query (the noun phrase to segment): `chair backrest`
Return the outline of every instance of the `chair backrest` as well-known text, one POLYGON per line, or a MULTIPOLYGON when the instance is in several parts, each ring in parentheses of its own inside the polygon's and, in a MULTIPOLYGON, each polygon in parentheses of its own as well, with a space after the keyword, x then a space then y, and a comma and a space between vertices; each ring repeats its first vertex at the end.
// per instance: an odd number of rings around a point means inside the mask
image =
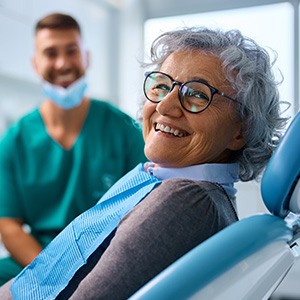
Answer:
POLYGON ((299 112, 290 125, 270 161, 262 178, 261 189, 263 199, 271 214, 255 215, 241 220, 229 226, 193 249, 158 275, 133 295, 129 300, 164 299, 199 299, 203 300, 232 299, 268 299, 288 272, 300 254, 300 215, 300 192, 299 176, 300 172, 300 114, 299 112))
POLYGON ((274 153, 263 175, 261 186, 261 192, 263 200, 266 206, 271 213, 280 217, 284 218, 291 212, 298 214, 300 213, 300 199, 299 195, 300 185, 299 181, 300 173, 300 113, 298 113, 291 123, 280 143, 274 153))

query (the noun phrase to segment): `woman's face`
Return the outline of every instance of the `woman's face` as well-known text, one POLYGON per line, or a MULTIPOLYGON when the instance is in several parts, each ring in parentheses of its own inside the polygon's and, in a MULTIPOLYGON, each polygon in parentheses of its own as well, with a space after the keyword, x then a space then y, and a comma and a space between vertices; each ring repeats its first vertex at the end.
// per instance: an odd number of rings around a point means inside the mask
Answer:
MULTIPOLYGON (((236 115, 234 107, 237 104, 232 101, 215 93, 212 103, 206 110, 197 114, 190 113, 182 108, 178 98, 178 90, 179 86, 176 85, 172 91, 159 103, 153 103, 147 100, 144 105, 143 112, 143 133, 145 141, 145 153, 149 160, 157 164, 162 167, 183 167, 197 164, 210 163, 217 163, 228 162, 232 152, 241 149, 244 145, 244 141, 242 133, 242 125, 236 115), (176 130, 175 135, 167 132, 171 128, 176 130)), ((170 75, 175 81, 184 82, 191 80, 200 79, 204 80, 227 95, 232 95, 233 91, 226 82, 219 59, 212 55, 197 51, 179 51, 170 55, 163 64, 160 71, 170 75)))

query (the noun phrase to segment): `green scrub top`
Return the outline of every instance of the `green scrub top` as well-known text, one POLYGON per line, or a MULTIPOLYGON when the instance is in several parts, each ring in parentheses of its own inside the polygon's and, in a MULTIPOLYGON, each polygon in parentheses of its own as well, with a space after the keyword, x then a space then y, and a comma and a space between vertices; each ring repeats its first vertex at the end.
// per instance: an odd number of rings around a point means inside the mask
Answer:
POLYGON ((49 136, 38 109, 23 117, 4 134, 0 143, 0 217, 22 218, 30 227, 32 233, 44 247, 72 220, 81 213, 94 205, 97 201, 116 181, 139 163, 146 161, 143 150, 144 146, 141 129, 133 119, 108 103, 92 99, 87 117, 80 133, 72 148, 67 151, 49 136))

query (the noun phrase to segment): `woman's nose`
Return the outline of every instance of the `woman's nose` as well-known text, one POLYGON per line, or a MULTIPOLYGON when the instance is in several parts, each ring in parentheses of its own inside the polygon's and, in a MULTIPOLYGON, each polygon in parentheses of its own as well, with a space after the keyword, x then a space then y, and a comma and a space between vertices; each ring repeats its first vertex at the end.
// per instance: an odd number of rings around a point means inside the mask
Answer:
POLYGON ((174 88, 166 95, 162 101, 157 104, 156 109, 157 112, 162 115, 169 115, 175 117, 180 117, 184 113, 183 112, 178 96, 179 98, 178 91, 178 87, 174 86, 174 88))

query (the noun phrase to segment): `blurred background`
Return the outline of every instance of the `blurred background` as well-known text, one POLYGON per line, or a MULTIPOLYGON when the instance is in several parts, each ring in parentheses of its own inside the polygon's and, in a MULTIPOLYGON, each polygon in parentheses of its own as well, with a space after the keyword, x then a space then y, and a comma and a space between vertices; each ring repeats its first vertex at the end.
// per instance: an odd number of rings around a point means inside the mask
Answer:
MULTIPOLYGON (((39 80, 32 69, 31 62, 33 51, 33 31, 36 20, 51 12, 64 12, 73 15, 81 25, 85 45, 91 53, 91 64, 87 74, 89 86, 88 95, 102 99, 114 104, 135 118, 142 96, 142 86, 144 70, 140 68, 140 61, 147 61, 150 45, 154 38, 165 31, 186 26, 196 25, 228 29, 238 29, 244 34, 256 40, 260 45, 268 48, 272 57, 276 57, 273 50, 279 55, 275 65, 278 80, 283 80, 280 86, 281 100, 290 102, 291 106, 284 114, 292 117, 299 109, 299 0, 281 1, 277 0, 162 0, 4 0, 0 1, 0 135, 13 122, 40 103, 42 99, 39 80)), ((241 218, 256 213, 267 212, 260 198, 259 182, 238 183, 238 209, 241 218)), ((300 299, 299 279, 300 275, 300 261, 282 283, 271 299, 300 299)), ((5 255, 5 250, 0 248, 0 254, 5 255)))

